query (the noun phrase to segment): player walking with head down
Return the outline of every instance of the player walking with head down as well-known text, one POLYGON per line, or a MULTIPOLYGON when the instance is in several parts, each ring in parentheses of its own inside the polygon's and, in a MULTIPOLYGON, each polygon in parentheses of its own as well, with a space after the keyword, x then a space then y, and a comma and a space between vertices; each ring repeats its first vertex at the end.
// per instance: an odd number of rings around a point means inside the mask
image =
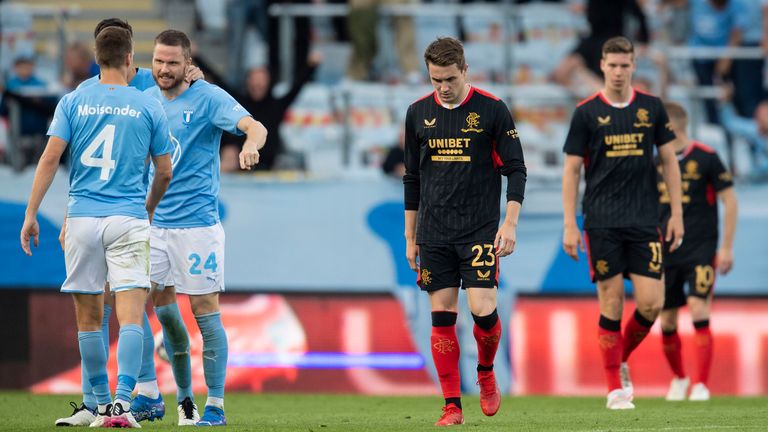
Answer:
POLYGON ((509 109, 500 99, 467 83, 467 68, 461 43, 454 38, 439 38, 430 44, 424 55, 434 92, 415 102, 408 108, 405 127, 405 173, 404 180, 406 256, 412 269, 419 272, 419 286, 429 294, 432 312, 432 353, 445 400, 442 418, 435 424, 439 427, 464 423, 461 401, 459 369, 459 348, 456 330, 459 287, 466 289, 473 319, 478 351, 478 378, 481 408, 486 415, 493 416, 500 406, 500 393, 492 370, 502 328, 496 309, 496 294, 498 282, 498 258, 511 254, 515 247, 517 223, 525 188, 526 174, 522 149, 509 109), (508 177, 505 220, 499 228, 500 214, 501 174, 508 177))
MULTIPOLYGON (((707 383, 711 362, 713 346, 709 322, 716 270, 725 275, 731 270, 733 263, 733 243, 736 229, 737 203, 731 176, 714 150, 700 142, 689 140, 687 133, 687 115, 683 107, 675 103, 667 103, 665 106, 677 137, 673 144, 682 174, 684 221, 687 230, 684 244, 665 259, 665 301, 661 317, 663 352, 674 374, 666 399, 672 401, 686 400, 690 379, 685 375, 681 354, 681 340, 677 333, 678 309, 687 303, 695 330, 698 375, 690 393, 689 400, 696 401, 710 400, 707 383), (717 197, 723 202, 725 210, 723 243, 718 250, 718 235, 719 231, 717 197), (683 290, 688 284, 688 296, 683 290)), ((663 225, 670 217, 669 195, 664 183, 660 181, 659 185, 663 225)))
POLYGON ((219 292, 224 291, 224 231, 220 222, 218 210, 220 139, 223 131, 247 135, 240 157, 241 168, 249 169, 258 163, 259 151, 265 143, 267 131, 229 95, 218 87, 201 80, 190 83, 184 79, 191 64, 191 44, 184 32, 166 29, 156 37, 153 58, 153 73, 157 86, 144 92, 160 100, 169 120, 169 126, 176 145, 173 158, 174 178, 163 201, 159 205, 151 228, 152 298, 165 336, 165 344, 177 384, 179 425, 218 426, 226 424, 223 407, 228 347, 219 307, 219 292), (176 292, 188 294, 191 306, 203 338, 203 368, 209 393, 204 413, 198 420, 197 409, 193 402, 188 335, 176 303, 176 292))
POLYGON ((170 142, 166 117, 159 103, 136 89, 127 86, 128 71, 132 66, 133 46, 129 31, 111 26, 100 32, 96 40, 96 59, 102 71, 99 83, 67 94, 58 104, 49 132, 50 138, 37 169, 21 235, 22 248, 29 254, 30 237, 37 244, 38 229, 36 213, 57 169, 61 155, 69 147, 72 162, 65 248, 67 278, 60 291, 73 294, 76 307, 81 358, 98 405, 97 415, 90 426, 140 427, 130 412, 130 402, 141 364, 143 338, 142 319, 149 281, 149 222, 171 179, 170 142), (107 281, 116 297, 116 310, 120 328, 118 344, 118 380, 115 401, 111 401, 101 329, 103 309, 103 290, 107 281), (142 179, 145 159, 149 153, 152 157, 156 173, 149 194, 142 179))
POLYGON ((682 244, 683 229, 679 170, 673 147, 669 144, 675 137, 660 99, 634 90, 631 85, 632 75, 636 67, 633 44, 623 36, 610 39, 603 45, 601 67, 604 74, 604 89, 580 103, 574 113, 564 148, 565 158, 563 182, 564 232, 563 246, 567 254, 577 260, 579 247, 583 248, 581 235, 576 221, 576 201, 581 168, 585 167, 586 188, 583 203, 585 237, 592 279, 597 281, 600 316, 598 334, 608 386, 607 407, 611 409, 632 409, 632 387, 626 363, 631 353, 647 335, 663 304, 663 253, 658 218, 658 195, 654 157, 654 144, 658 152, 664 180, 670 191, 671 213, 665 237, 672 251, 682 244), (631 279, 637 308, 621 334, 624 293, 623 275, 631 279))

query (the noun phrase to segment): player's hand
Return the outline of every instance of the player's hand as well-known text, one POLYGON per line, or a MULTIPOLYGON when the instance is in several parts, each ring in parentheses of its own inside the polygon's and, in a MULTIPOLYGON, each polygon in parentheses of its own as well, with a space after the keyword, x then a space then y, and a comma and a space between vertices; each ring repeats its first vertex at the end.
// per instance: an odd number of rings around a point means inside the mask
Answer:
POLYGON ((204 75, 201 69, 195 65, 191 65, 187 70, 184 80, 188 83, 201 79, 204 79, 204 75))
POLYGON ((66 231, 67 219, 65 218, 61 228, 60 233, 58 239, 60 244, 63 251, 65 250, 65 235, 66 231))
POLYGON ((509 223, 503 223, 496 235, 494 243, 494 247, 499 258, 512 254, 516 244, 516 226, 509 223))
POLYGON ((679 248, 680 248, 683 242, 684 230, 683 220, 682 216, 675 216, 673 215, 670 219, 668 223, 666 235, 665 240, 670 245, 669 252, 673 252, 679 248))
POLYGON ((406 257, 408 261, 410 267, 413 271, 418 272, 417 258, 419 254, 419 247, 416 243, 414 238, 414 240, 406 240, 406 257))
POLYGON ((240 168, 246 170, 250 170, 259 163, 260 156, 258 146, 254 143, 248 140, 247 139, 243 146, 243 150, 239 153, 240 168))
POLYGON ((576 261, 578 261, 578 251, 585 252, 585 248, 580 231, 578 226, 567 226, 564 228, 563 243, 563 248, 567 255, 576 261))
POLYGON ((722 275, 729 273, 733 266, 733 253, 732 249, 720 248, 717 253, 716 260, 716 267, 722 275))
POLYGON ((323 62, 323 54, 319 51, 315 51, 311 52, 307 59, 307 63, 311 66, 313 67, 317 66, 323 62))
POLYGON ((25 218, 23 226, 21 230, 20 237, 21 246, 24 251, 28 256, 32 256, 32 252, 30 246, 30 240, 32 239, 34 246, 37 247, 38 245, 39 230, 39 226, 36 218, 25 218))

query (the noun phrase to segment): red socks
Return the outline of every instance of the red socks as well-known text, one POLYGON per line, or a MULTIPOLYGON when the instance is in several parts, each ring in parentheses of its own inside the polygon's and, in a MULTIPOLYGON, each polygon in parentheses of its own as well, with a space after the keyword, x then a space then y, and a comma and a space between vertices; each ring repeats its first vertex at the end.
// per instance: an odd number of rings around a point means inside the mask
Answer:
POLYGON ((482 317, 472 315, 475 322, 473 329, 473 334, 477 342, 478 356, 478 367, 483 369, 490 370, 493 366, 495 357, 499 344, 502 331, 501 323, 495 310, 490 315, 482 317))
POLYGON ((461 394, 460 388, 459 357, 460 351, 455 326, 457 314, 455 312, 437 311, 439 312, 432 312, 432 320, 433 324, 431 338, 431 348, 433 360, 437 371, 444 398, 460 398, 461 394))
POLYGON ((621 362, 626 362, 630 355, 645 338, 648 334, 653 324, 653 321, 649 321, 636 310, 634 311, 633 318, 628 321, 625 327, 623 336, 624 344, 621 362))
POLYGON ((622 388, 619 372, 623 347, 622 336, 620 330, 620 321, 616 320, 611 320, 601 315, 598 330, 598 339, 603 361, 608 388, 609 392, 613 390, 622 388))
POLYGON ((712 361, 713 349, 713 339, 709 324, 709 320, 703 320, 694 322, 695 332, 695 344, 697 353, 698 373, 698 378, 697 382, 707 384, 712 361))
POLYGON ((684 378, 685 376, 682 360, 681 353, 682 344, 679 335, 676 330, 669 332, 663 332, 662 338, 662 342, 664 354, 674 374, 678 378, 684 378))

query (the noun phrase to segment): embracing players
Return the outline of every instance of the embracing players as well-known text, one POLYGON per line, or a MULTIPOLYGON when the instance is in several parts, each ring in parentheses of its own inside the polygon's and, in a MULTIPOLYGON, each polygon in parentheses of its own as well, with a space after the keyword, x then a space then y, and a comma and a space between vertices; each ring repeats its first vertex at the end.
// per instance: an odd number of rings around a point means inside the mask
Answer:
POLYGON ((498 283, 498 258, 511 254, 515 247, 517 223, 525 188, 526 174, 522 149, 509 109, 499 98, 472 86, 467 81, 467 67, 461 42, 452 38, 439 38, 430 44, 424 55, 430 79, 435 91, 412 104, 407 111, 405 129, 405 166, 404 187, 406 254, 410 267, 419 274, 419 286, 429 294, 432 313, 432 353, 445 401, 442 415, 436 426, 463 424, 459 369, 459 347, 456 332, 459 287, 466 290, 473 319, 478 352, 478 376, 481 409, 485 415, 493 416, 499 408, 501 396, 492 370, 502 328, 496 309, 496 295, 498 283), (501 175, 507 176, 506 216, 500 228, 501 175))
POLYGON ((608 409, 633 409, 632 387, 626 362, 632 352, 646 336, 662 308, 664 299, 662 234, 659 228, 657 174, 654 159, 654 146, 658 152, 664 181, 670 193, 670 216, 664 239, 670 244, 669 250, 673 251, 681 245, 683 238, 683 226, 679 169, 672 142, 675 137, 661 99, 632 89, 631 82, 636 66, 634 48, 631 42, 622 36, 607 40, 602 49, 601 69, 604 74, 604 89, 580 103, 574 113, 564 147, 565 157, 563 181, 564 233, 563 246, 566 253, 574 259, 578 259, 578 250, 584 248, 576 216, 576 204, 581 168, 585 168, 586 187, 582 206, 586 244, 592 280, 596 280, 600 312, 598 335, 608 387, 607 405, 608 409), (636 310, 621 334, 624 294, 623 276, 632 281, 636 310))
POLYGON ((96 39, 96 59, 101 68, 99 83, 69 93, 59 102, 48 133, 50 138, 37 168, 21 237, 22 248, 30 255, 29 242, 31 236, 37 244, 38 229, 36 213, 57 169, 61 155, 69 148, 72 161, 65 249, 67 277, 60 291, 73 294, 76 306, 79 345, 84 369, 96 401, 96 415, 90 426, 140 427, 130 412, 131 394, 135 387, 141 365, 143 338, 142 320, 149 281, 149 222, 171 179, 170 142, 166 117, 159 102, 128 85, 129 71, 132 67, 133 45, 130 32, 124 28, 108 27, 99 33, 96 39), (115 295, 115 305, 120 328, 118 344, 118 378, 115 399, 112 404, 106 369, 106 358, 101 330, 103 310, 103 289, 107 281, 115 295), (156 173, 149 193, 142 179, 147 155, 152 157, 156 173))

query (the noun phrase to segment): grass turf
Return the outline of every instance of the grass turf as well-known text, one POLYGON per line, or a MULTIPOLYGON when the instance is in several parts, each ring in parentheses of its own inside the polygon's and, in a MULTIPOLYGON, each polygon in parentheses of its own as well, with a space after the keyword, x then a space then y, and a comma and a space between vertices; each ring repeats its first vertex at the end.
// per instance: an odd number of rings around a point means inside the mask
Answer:
MULTIPOLYGON (((466 423, 459 429, 469 431, 735 431, 766 430, 768 398, 740 398, 716 397, 708 402, 666 402, 662 399, 637 398, 635 411, 610 411, 604 408, 604 398, 572 397, 505 397, 499 412, 494 418, 482 416, 477 397, 464 397, 463 402, 466 423)), ((350 395, 227 394, 226 411, 229 424, 223 431, 293 431, 316 432, 347 431, 434 431, 433 423, 439 418, 441 400, 437 397, 374 397, 350 395)), ((69 400, 80 400, 74 396, 46 396, 19 392, 1 392, 0 397, 0 431, 63 430, 52 425, 55 419, 70 414, 69 400)), ((167 396, 167 416, 163 421, 141 422, 144 430, 175 430, 177 417, 172 396, 167 396)), ((198 396, 197 401, 205 401, 204 397, 198 396)))

